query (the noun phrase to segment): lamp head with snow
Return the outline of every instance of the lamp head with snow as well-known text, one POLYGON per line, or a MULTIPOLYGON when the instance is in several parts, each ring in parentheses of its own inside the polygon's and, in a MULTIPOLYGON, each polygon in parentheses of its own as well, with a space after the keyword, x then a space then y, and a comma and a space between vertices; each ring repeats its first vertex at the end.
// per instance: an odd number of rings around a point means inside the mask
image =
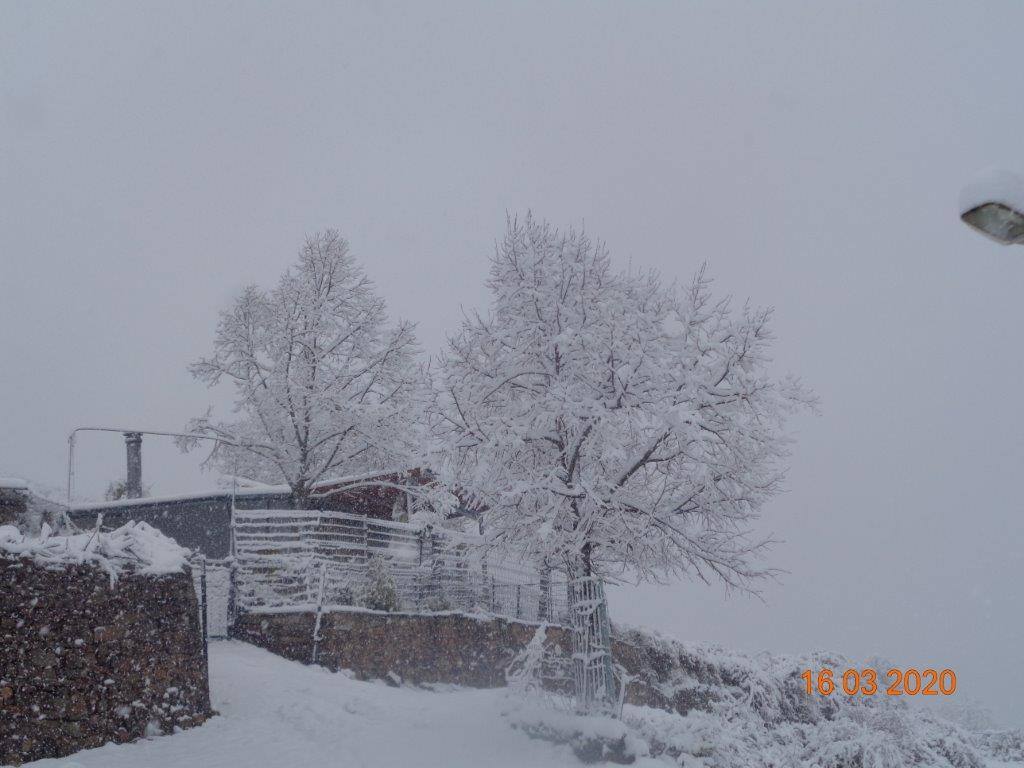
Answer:
POLYGON ((1024 243, 1024 179, 1007 171, 991 170, 978 175, 961 193, 960 202, 961 219, 969 226, 1003 245, 1024 243))

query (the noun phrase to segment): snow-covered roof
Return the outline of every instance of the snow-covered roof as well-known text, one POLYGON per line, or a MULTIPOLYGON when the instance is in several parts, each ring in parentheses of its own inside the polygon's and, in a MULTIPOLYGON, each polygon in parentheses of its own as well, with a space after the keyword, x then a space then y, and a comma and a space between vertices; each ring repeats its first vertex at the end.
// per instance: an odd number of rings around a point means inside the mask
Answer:
MULTIPOLYGON (((187 493, 96 502, 76 503, 72 504, 72 511, 89 511, 113 508, 122 508, 126 506, 140 506, 152 504, 171 503, 181 501, 192 501, 207 498, 231 498, 232 490, 219 488, 214 490, 187 493)), ((290 494, 290 488, 286 485, 280 486, 263 486, 248 488, 238 488, 233 492, 236 497, 258 496, 274 494, 290 494)))
POLYGON ((87 563, 96 565, 110 574, 112 580, 126 568, 145 574, 162 574, 180 572, 186 564, 190 552, 153 527, 143 522, 130 522, 110 532, 93 531, 65 536, 52 536, 48 525, 44 525, 42 533, 37 537, 23 535, 15 526, 0 526, 0 555, 18 558, 29 558, 41 565, 55 567, 87 563))
POLYGON ((0 489, 5 490, 28 490, 28 485, 27 481, 21 478, 13 477, 0 477, 0 489))
MULTIPOLYGON (((108 501, 77 503, 72 504, 72 511, 101 511, 105 509, 196 500, 207 498, 225 498, 233 495, 237 497, 246 497, 270 495, 286 495, 292 493, 289 485, 276 485, 262 484, 246 479, 246 485, 237 487, 233 491, 229 488, 220 487, 212 490, 177 494, 108 501)), ((391 469, 393 470, 377 470, 367 473, 327 478, 317 482, 314 487, 334 490, 337 486, 354 485, 377 478, 386 478, 409 470, 391 469)))

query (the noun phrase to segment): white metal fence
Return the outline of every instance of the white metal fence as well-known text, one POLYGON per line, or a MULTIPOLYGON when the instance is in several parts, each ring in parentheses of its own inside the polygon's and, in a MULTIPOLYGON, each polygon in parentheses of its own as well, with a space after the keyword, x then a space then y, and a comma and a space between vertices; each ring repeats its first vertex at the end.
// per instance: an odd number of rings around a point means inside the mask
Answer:
POLYGON ((463 611, 483 613, 534 622, 568 623, 566 579, 561 571, 539 568, 487 549, 481 538, 443 529, 417 526, 338 512, 303 510, 234 510, 233 517, 237 609, 251 612, 342 607, 379 608, 383 598, 391 610, 415 612, 463 611))

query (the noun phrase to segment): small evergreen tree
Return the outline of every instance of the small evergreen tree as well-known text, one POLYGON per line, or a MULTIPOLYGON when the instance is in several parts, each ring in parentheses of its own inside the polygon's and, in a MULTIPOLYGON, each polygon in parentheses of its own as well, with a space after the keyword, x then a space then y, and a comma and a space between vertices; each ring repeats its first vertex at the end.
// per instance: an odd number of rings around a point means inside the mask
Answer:
POLYGON ((363 607, 374 610, 389 612, 398 611, 399 604, 396 584, 389 564, 386 559, 378 556, 372 556, 367 563, 366 577, 361 596, 360 603, 363 607))
POLYGON ((109 484, 103 496, 106 501, 113 501, 120 500, 126 497, 127 486, 126 481, 123 479, 112 480, 109 484))

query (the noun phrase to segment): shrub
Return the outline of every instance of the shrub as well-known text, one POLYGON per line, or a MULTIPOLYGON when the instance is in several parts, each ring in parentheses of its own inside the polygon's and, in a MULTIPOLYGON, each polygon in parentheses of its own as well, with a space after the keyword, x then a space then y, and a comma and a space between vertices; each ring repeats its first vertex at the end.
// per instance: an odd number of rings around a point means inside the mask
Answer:
POLYGON ((398 611, 399 601, 395 581, 388 561, 378 556, 372 556, 367 563, 366 577, 359 602, 362 607, 374 610, 390 612, 398 611))

